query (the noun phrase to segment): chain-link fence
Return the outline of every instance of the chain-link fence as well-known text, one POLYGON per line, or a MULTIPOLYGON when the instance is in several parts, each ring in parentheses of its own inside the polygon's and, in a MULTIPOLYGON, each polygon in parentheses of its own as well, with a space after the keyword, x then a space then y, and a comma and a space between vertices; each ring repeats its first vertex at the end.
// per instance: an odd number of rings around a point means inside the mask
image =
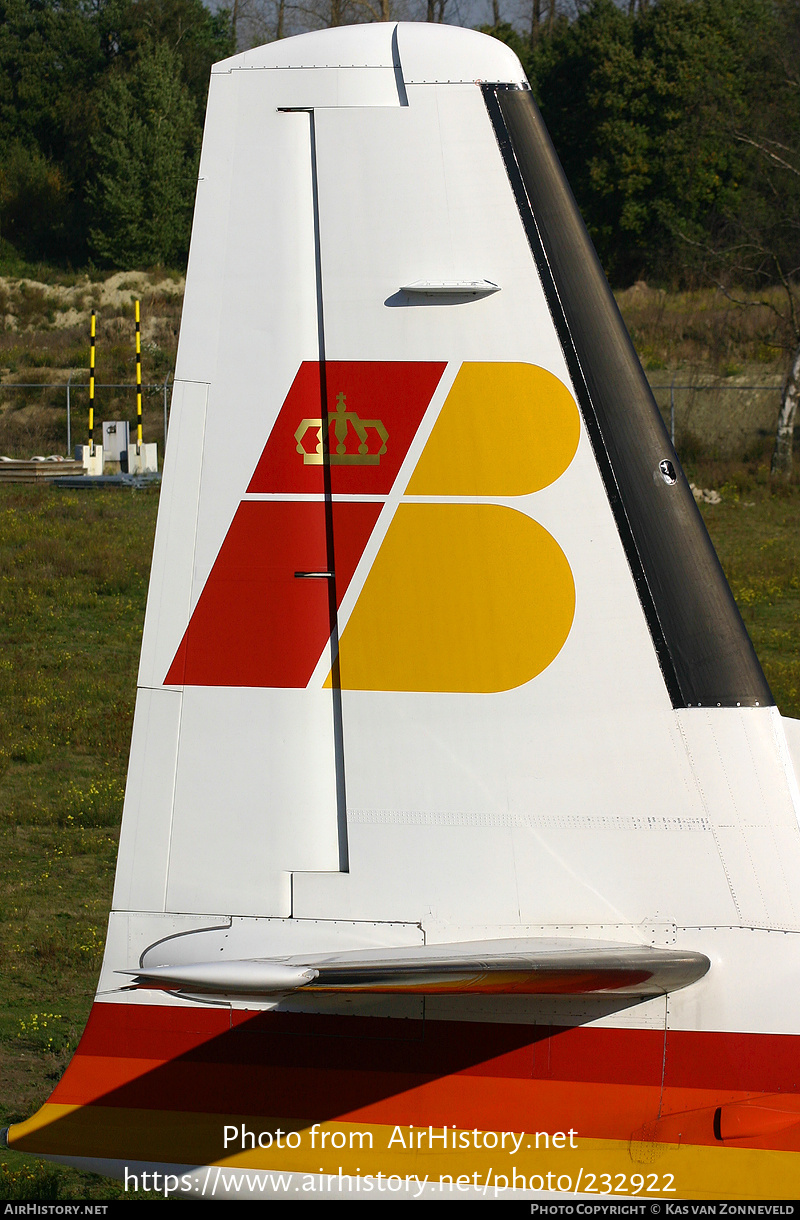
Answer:
POLYGON ((650 384, 674 444, 683 457, 715 457, 737 459, 770 454, 773 447, 781 399, 782 386, 778 381, 768 384, 721 383, 700 381, 690 382, 676 380, 650 384))
MULTIPOLYGON (((71 455, 75 445, 88 442, 89 388, 86 373, 64 381, 39 382, 7 381, 0 383, 0 455, 23 459, 53 453, 71 455)), ((95 383, 94 413, 96 442, 101 443, 103 420, 128 421, 134 436, 136 423, 136 383, 95 383)), ((168 431, 171 379, 169 374, 163 383, 142 384, 143 438, 145 442, 157 442, 162 455, 168 431)))
MULTIPOLYGON (((684 379, 651 383, 654 395, 677 449, 683 456, 739 458, 771 453, 781 398, 781 383, 751 384, 688 381, 684 379)), ((88 441, 88 381, 83 373, 65 382, 38 382, 6 381, 0 384, 0 454, 20 458, 49 453, 71 454, 75 445, 88 441)), ((96 383, 94 412, 96 438, 99 442, 102 420, 126 420, 136 427, 135 383, 96 383)), ((156 441, 162 454, 168 427, 171 375, 163 382, 143 385, 143 429, 145 441, 156 441)))

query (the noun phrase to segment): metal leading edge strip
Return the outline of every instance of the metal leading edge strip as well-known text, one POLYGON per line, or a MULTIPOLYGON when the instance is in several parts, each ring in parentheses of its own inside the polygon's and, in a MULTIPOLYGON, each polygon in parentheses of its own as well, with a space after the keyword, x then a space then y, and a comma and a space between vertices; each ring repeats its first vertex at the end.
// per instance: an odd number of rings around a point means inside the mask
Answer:
POLYGON ((562 347, 673 706, 763 706, 775 703, 702 520, 568 184, 530 92, 500 85, 483 85, 483 95, 562 347))

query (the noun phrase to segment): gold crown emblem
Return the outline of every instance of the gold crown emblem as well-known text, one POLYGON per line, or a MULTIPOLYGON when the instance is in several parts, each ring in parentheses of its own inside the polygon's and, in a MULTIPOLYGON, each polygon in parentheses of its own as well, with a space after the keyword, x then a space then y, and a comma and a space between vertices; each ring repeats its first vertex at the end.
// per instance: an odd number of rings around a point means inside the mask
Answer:
POLYGON ((323 424, 320 418, 307 418, 302 420, 295 434, 297 453, 303 456, 304 465, 322 465, 327 454, 330 465, 378 465, 387 448, 388 433, 381 420, 362 420, 356 412, 347 410, 345 393, 339 392, 336 398, 336 412, 328 418, 328 444, 323 439, 323 424), (309 453, 303 442, 308 431, 316 431, 317 437, 315 449, 309 453), (372 431, 381 440, 380 448, 370 453, 368 431, 372 431), (358 452, 348 452, 348 439, 352 429, 359 441, 358 452), (330 439, 331 427, 337 441, 335 451, 331 452, 330 439))

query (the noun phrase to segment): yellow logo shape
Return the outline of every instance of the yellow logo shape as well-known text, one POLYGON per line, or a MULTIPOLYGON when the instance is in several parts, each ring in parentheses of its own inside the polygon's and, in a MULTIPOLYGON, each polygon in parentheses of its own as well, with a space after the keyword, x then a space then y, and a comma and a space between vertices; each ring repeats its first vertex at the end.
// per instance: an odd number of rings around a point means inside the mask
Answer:
POLYGON ((550 534, 528 516, 504 506, 475 504, 418 504, 400 505, 341 639, 340 674, 342 689, 493 692, 513 688, 535 677, 552 661, 564 643, 574 615, 575 588, 565 555, 550 534))
POLYGON ((469 363, 461 367, 407 488, 408 495, 431 497, 431 502, 400 503, 341 637, 339 652, 341 689, 485 693, 509 690, 531 680, 553 662, 569 635, 575 611, 575 587, 568 561, 555 539, 525 512, 492 503, 445 503, 434 496, 507 497, 530 494, 556 481, 573 459, 581 433, 577 406, 567 388, 548 371, 527 364, 469 363))
POLYGON ((466 363, 461 367, 406 491, 412 495, 515 496, 538 491, 555 481, 565 471, 574 457, 580 434, 579 412, 570 391, 552 374, 538 366, 516 363, 466 363))

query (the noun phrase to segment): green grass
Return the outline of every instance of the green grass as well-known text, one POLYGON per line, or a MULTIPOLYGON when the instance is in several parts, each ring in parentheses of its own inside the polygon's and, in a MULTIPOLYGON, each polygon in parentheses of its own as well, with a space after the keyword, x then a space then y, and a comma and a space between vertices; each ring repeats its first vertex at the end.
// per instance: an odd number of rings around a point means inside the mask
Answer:
MULTIPOLYGON (((135 693, 136 675, 157 505, 157 491, 66 491, 25 486, 0 488, 0 834, 3 868, 0 886, 0 946, 4 963, 0 1017, 0 1119, 4 1125, 31 1115, 46 1097, 63 1071, 83 1029, 97 978, 110 904, 135 693)), ((120 1185, 7 1152, 0 1160, 0 1197, 80 1198, 117 1196, 120 1185)))
MULTIPOLYGON (((0 490, 0 842, 3 864, 0 886, 0 946, 3 963, 0 1015, 0 1121, 4 1125, 30 1116, 47 1097, 63 1071, 84 1026, 97 978, 111 895, 157 501, 157 491, 60 491, 51 488, 2 486, 0 490)), ((701 507, 781 711, 800 717, 800 486, 770 484, 764 469, 730 465, 690 468, 689 475, 697 485, 722 489, 723 503, 701 507)), ((121 1196, 120 1184, 8 1152, 0 1156, 0 1198, 111 1198, 121 1196)))
POLYGON ((740 474, 731 476, 724 482, 707 482, 702 486, 716 486, 722 493, 722 504, 701 506, 707 527, 779 708, 785 716, 800 718, 800 487, 795 483, 784 486, 770 484, 764 470, 755 477, 740 474))

